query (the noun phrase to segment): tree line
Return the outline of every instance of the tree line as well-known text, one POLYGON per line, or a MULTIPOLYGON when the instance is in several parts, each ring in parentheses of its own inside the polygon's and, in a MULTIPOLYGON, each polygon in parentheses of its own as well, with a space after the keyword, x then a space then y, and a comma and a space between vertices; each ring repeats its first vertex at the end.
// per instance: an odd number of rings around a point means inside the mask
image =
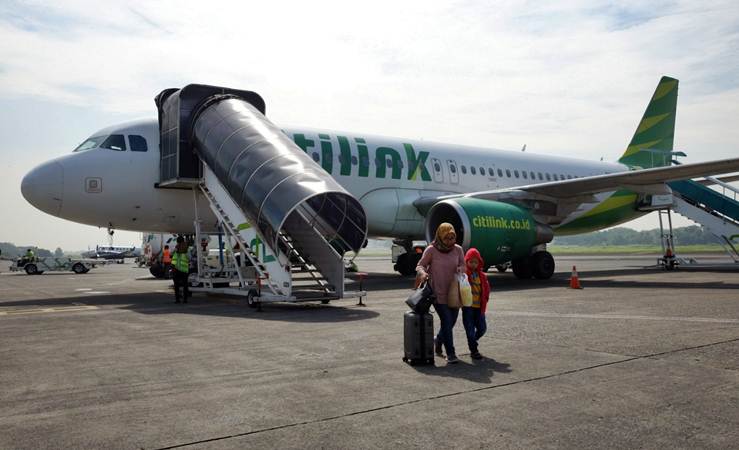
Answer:
POLYGON ((53 256, 57 257, 61 257, 65 254, 62 249, 58 247, 53 252, 50 250, 33 246, 17 246, 8 242, 0 242, 0 255, 7 258, 15 258, 25 254, 28 248, 32 249, 37 257, 49 257, 53 256))
MULTIPOLYGON (((611 245, 660 245, 660 229, 655 229, 640 231, 624 227, 620 227, 611 229, 579 235, 555 237, 552 245, 604 246, 611 245)), ((718 240, 706 230, 699 226, 694 225, 673 229, 674 245, 693 245, 716 244, 718 240)))

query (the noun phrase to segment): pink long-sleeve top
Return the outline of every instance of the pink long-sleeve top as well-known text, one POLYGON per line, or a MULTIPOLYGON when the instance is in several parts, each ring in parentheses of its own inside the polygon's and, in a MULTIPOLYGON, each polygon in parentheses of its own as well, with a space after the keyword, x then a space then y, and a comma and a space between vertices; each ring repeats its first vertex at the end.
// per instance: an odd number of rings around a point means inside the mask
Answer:
POLYGON ((443 253, 436 249, 433 245, 429 245, 425 250, 416 268, 417 273, 421 274, 428 273, 430 277, 431 286, 437 298, 437 303, 443 304, 447 304, 447 298, 449 287, 456 273, 466 271, 463 248, 457 244, 449 253, 443 253))

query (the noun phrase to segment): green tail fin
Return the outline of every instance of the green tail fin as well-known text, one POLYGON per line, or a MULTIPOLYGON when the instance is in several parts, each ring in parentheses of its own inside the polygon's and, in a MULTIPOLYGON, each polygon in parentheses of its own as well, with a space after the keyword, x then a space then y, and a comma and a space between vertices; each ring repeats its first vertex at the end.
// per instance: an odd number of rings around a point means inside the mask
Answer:
POLYGON ((625 152, 619 160, 620 163, 633 167, 646 168, 666 166, 671 164, 674 136, 678 90, 678 80, 670 77, 662 77, 650 101, 631 141, 625 152))

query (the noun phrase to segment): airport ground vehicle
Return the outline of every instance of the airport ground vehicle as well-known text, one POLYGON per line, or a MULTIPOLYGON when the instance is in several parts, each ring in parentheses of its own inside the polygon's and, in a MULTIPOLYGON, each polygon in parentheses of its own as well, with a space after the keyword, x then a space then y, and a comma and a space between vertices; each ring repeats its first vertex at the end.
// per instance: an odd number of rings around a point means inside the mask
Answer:
POLYGON ((65 257, 51 257, 37 258, 29 261, 27 258, 22 257, 17 259, 15 263, 9 269, 14 272, 19 271, 24 271, 30 275, 41 274, 45 272, 59 272, 70 271, 79 274, 87 273, 91 268, 95 267, 95 263, 88 260, 67 258, 65 257))

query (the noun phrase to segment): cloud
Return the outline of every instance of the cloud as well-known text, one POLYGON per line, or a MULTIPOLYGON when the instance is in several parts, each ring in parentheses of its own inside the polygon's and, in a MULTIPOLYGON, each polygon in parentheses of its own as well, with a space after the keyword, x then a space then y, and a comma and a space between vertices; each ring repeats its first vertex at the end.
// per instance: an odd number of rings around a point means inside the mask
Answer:
POLYGON ((733 1, 699 3, 687 1, 623 2, 596 1, 406 2, 245 2, 241 3, 113 1, 70 1, 60 2, 4 2, 0 7, 0 102, 54 102, 123 117, 155 116, 153 97, 163 89, 196 82, 256 90, 267 100, 268 115, 278 123, 360 131, 375 134, 514 149, 528 143, 528 151, 596 159, 616 159, 625 147, 660 76, 667 74, 681 79, 677 143, 694 161, 734 156, 739 131, 733 123, 739 98, 739 6, 733 1))
POLYGON ((642 108, 659 76, 666 73, 680 78, 703 95, 731 91, 739 82, 735 75, 739 58, 739 8, 730 2, 713 2, 710 7, 687 2, 562 2, 459 2, 452 5, 434 2, 378 2, 371 5, 350 5, 345 3, 206 5, 199 2, 108 2, 75 1, 60 3, 8 3, 0 25, 0 40, 15 43, 2 49, 3 70, 0 74, 0 98, 30 97, 131 114, 154 114, 152 97, 164 88, 196 81, 258 90, 267 98, 269 111, 288 122, 330 127, 355 126, 375 132, 459 140, 460 123, 476 132, 463 132, 462 140, 481 144, 497 134, 505 147, 524 133, 542 135, 541 144, 560 149, 575 126, 588 125, 577 131, 571 145, 582 147, 587 141, 603 145, 611 143, 604 121, 624 121, 633 126, 639 114, 630 114, 634 104, 642 108), (597 137, 584 136, 591 129, 597 137))

